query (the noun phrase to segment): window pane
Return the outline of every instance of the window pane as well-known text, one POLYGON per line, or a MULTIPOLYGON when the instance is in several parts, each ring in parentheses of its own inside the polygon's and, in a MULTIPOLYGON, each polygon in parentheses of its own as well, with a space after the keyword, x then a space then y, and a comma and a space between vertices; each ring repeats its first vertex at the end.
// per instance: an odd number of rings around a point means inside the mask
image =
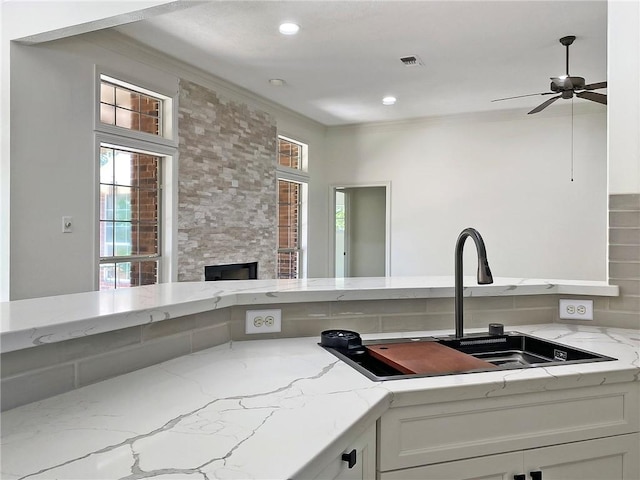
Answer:
POLYGON ((133 130, 140 130, 140 114, 132 111, 120 108, 116 108, 116 125, 122 127, 133 130))
POLYGON ((116 263, 116 288, 131 287, 131 262, 116 263))
POLYGON ((133 245, 136 250, 133 254, 146 255, 152 255, 158 253, 158 227, 155 225, 137 224, 133 230, 133 245))
POLYGON ((122 150, 115 150, 114 183, 121 185, 133 185, 134 168, 136 153, 122 150))
POLYGON ((114 243, 113 247, 114 251, 113 255, 118 256, 127 256, 132 255, 132 226, 130 222, 116 222, 114 225, 114 243))
POLYGON ((138 190, 137 203, 133 209, 134 219, 144 223, 158 223, 158 196, 156 190, 138 190))
POLYGON ((277 278, 281 279, 298 278, 298 266, 299 256, 298 252, 278 252, 277 271, 277 278))
POLYGON ((113 237, 114 231, 113 226, 113 222, 100 221, 100 256, 102 257, 113 256, 113 237))
POLYGON ((115 289, 115 283, 116 277, 115 268, 115 264, 101 264, 99 267, 99 286, 100 290, 106 290, 115 289))
POLYGON ((283 249, 294 249, 299 248, 298 228, 299 220, 299 198, 300 184, 282 180, 278 180, 278 248, 283 249))
POLYGON ((301 169, 301 160, 302 150, 301 145, 279 138, 278 141, 278 161, 279 165, 297 169, 301 169))
POLYGON ((100 183, 113 183, 114 171, 114 160, 113 162, 114 153, 113 149, 105 147, 101 147, 100 152, 100 183))
POLYGON ((113 187, 108 185, 104 185, 100 184, 100 220, 113 220, 114 216, 114 196, 113 187))
POLYGON ((157 283, 157 261, 140 261, 140 262, 131 262, 131 269, 130 282, 131 286, 148 285, 157 283))
POLYGON ((102 82, 101 85, 101 91, 100 100, 102 103, 106 103, 111 105, 115 105, 115 88, 113 85, 102 82))
POLYGON ((153 116, 144 114, 140 114, 140 125, 139 130, 145 132, 155 134, 159 134, 159 121, 157 116, 153 116))
POLYGON ((115 220, 131 220, 132 217, 131 212, 131 205, 132 187, 122 187, 118 186, 115 190, 116 190, 115 201, 115 215, 114 213, 115 220))
POLYGON ((148 96, 142 95, 140 102, 140 112, 151 116, 158 117, 160 108, 160 100, 148 96))
POLYGON ((100 107, 100 121, 103 123, 113 125, 115 124, 115 107, 109 105, 101 104, 100 107))
POLYGON ((142 187, 153 188, 157 188, 159 159, 156 156, 139 153, 134 160, 134 168, 137 168, 138 174, 138 180, 137 184, 142 187))
POLYGON ((116 88, 116 106, 131 110, 140 111, 140 94, 132 91, 121 88, 116 88))

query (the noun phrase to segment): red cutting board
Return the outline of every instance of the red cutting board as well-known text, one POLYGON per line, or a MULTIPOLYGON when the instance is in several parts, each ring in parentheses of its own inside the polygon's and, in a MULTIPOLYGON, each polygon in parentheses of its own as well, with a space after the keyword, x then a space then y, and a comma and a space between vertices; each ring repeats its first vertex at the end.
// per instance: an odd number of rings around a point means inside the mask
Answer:
POLYGON ((495 368, 495 365, 435 342, 428 341, 426 342, 414 342, 368 345, 367 348, 372 356, 406 374, 434 374, 457 373, 475 369, 486 369, 495 368))

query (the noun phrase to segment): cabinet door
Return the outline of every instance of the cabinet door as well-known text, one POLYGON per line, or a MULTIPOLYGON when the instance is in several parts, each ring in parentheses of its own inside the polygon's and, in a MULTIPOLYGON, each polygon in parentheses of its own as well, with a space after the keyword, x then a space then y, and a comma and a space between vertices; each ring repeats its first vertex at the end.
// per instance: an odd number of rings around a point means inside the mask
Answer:
POLYGON ((342 456, 336 458, 327 465, 315 479, 328 480, 375 480, 376 452, 376 426, 374 424, 349 447, 344 453, 348 454, 354 449, 356 453, 356 461, 352 468, 349 468, 348 463, 342 459, 342 456))
POLYGON ((522 452, 513 452, 515 453, 500 454, 419 467, 380 473, 380 480, 513 480, 515 475, 523 472, 523 457, 522 452))
POLYGON ((524 458, 525 472, 538 471, 542 472, 542 480, 637 480, 640 476, 638 453, 640 449, 639 434, 630 434, 536 449, 524 452, 524 458))

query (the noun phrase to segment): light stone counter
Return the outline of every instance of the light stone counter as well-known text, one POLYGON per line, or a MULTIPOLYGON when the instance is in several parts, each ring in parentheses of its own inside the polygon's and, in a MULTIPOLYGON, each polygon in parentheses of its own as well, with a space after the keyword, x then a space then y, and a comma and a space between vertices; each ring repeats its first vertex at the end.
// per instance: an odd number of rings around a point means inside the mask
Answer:
MULTIPOLYGON (((318 458, 337 456, 357 434, 373 423, 388 407, 428 401, 439 402, 581 387, 606 383, 639 381, 640 369, 638 331, 552 324, 516 327, 517 330, 617 358, 617 361, 380 382, 374 383, 318 346, 316 338, 283 339, 235 342, 196 353, 2 413, 2 478, 6 480, 25 479, 137 479, 141 478, 176 479, 261 478, 268 479, 309 478, 309 465, 317 464, 318 458)), ((420 332, 426 336, 442 332, 420 332)))
MULTIPOLYGON (((237 305, 279 304, 301 302, 427 298, 454 297, 454 277, 377 277, 369 278, 229 281, 223 282, 179 282, 101 292, 90 292, 0 303, 0 336, 2 353, 125 328, 237 305)), ((602 296, 618 296, 618 286, 608 286, 606 282, 588 281, 496 278, 492 285, 476 286, 474 277, 467 277, 464 296, 507 296, 563 294, 602 296)))

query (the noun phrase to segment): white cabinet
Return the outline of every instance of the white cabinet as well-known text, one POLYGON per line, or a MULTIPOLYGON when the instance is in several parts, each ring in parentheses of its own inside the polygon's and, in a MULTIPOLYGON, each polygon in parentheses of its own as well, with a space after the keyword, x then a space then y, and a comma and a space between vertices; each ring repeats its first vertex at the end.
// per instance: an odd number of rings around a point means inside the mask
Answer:
POLYGON ((524 469, 526 473, 538 471, 542 473, 541 480, 634 480, 640 479, 639 455, 640 451, 640 434, 630 434, 536 449, 524 452, 524 469))
POLYGON ((381 473, 379 480, 535 480, 536 476, 541 480, 637 480, 640 476, 638 457, 640 435, 631 434, 522 451, 488 456, 381 473))
POLYGON ((537 474, 532 477, 529 472, 542 472, 542 480, 615 480, 636 480, 640 478, 638 463, 638 434, 640 422, 638 404, 640 384, 630 383, 451 402, 446 404, 415 405, 392 408, 383 415, 379 423, 379 480, 413 479, 462 480, 513 480, 516 475, 526 475, 515 480, 536 480, 537 474))
POLYGON ((329 459, 319 458, 296 478, 305 479, 312 478, 322 480, 374 480, 376 476, 376 425, 372 424, 368 429, 348 445, 340 454, 329 459), (352 462, 351 467, 347 458, 351 455, 352 462), (321 466, 315 469, 315 465, 321 466), (319 469, 321 473, 314 473, 318 471, 319 469))

